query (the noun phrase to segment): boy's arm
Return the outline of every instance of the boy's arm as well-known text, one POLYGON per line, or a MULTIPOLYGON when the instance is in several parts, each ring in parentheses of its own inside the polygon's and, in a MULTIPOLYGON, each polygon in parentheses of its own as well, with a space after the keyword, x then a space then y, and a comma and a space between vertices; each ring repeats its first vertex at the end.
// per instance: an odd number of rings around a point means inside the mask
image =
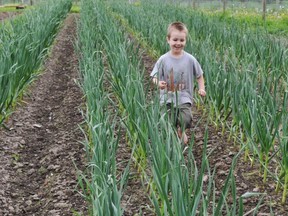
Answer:
POLYGON ((201 76, 197 78, 198 86, 199 89, 198 92, 199 95, 204 97, 205 96, 206 96, 205 86, 204 82, 204 78, 202 74, 201 76))

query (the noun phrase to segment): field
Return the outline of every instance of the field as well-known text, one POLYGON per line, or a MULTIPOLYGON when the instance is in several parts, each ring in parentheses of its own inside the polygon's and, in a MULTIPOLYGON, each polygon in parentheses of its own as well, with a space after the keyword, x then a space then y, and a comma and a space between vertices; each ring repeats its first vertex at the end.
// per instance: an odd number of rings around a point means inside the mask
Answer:
MULTIPOLYGON (((66 16, 59 16, 59 26, 51 29, 51 36, 37 54, 30 53, 30 57, 41 56, 41 62, 27 68, 33 74, 24 73, 25 83, 16 76, 8 79, 17 78, 23 89, 12 91, 12 97, 7 93, 7 102, 0 101, 2 127, 0 131, 0 215, 182 215, 287 215, 288 202, 285 198, 288 180, 287 139, 287 46, 285 33, 273 32, 273 37, 261 29, 255 29, 255 24, 241 26, 242 21, 224 20, 222 16, 195 13, 180 7, 160 6, 136 2, 131 4, 126 1, 108 1, 88 0, 80 5, 80 14, 68 13, 69 1, 58 1, 66 16), (167 23, 177 19, 187 23, 190 33, 187 50, 196 55, 203 67, 206 81, 207 96, 204 100, 195 95, 195 103, 193 107, 193 126, 189 132, 189 145, 184 145, 177 137, 174 129, 162 115, 157 99, 157 89, 151 82, 149 75, 158 57, 167 50, 165 35, 167 23), (162 15, 155 19, 154 13, 162 15)), ((18 74, 18 68, 24 68, 19 57, 17 67, 12 63, 10 67, 18 74)), ((34 38, 31 46, 26 45, 22 47, 40 47, 34 38)), ((5 73, 0 77, 2 85, 6 84, 5 73)), ((8 19, 7 13, 0 13, 1 20, 8 19)), ((0 64, 8 62, 2 54, 0 64)), ((24 33, 21 40, 29 42, 24 33)), ((49 31, 47 25, 42 32, 49 31)), ((79 7, 73 7, 73 11, 77 11, 79 7)), ((18 41, 16 46, 23 46, 18 41)))

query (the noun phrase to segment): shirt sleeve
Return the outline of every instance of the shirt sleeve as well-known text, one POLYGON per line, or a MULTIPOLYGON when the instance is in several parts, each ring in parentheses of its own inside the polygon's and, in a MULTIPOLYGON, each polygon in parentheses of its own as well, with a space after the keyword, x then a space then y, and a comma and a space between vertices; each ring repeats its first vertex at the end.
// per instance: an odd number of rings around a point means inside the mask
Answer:
POLYGON ((158 71, 157 62, 154 66, 154 67, 151 73, 150 72, 150 77, 155 77, 157 75, 158 71))
POLYGON ((157 76, 159 69, 159 64, 160 66, 159 59, 154 66, 154 67, 151 73, 150 72, 150 77, 154 77, 157 76))
POLYGON ((150 77, 153 77, 158 76, 158 79, 160 75, 161 77, 160 71, 163 71, 163 56, 162 56, 157 60, 156 64, 155 64, 153 69, 151 73, 150 72, 150 77))
POLYGON ((195 59, 193 63, 193 69, 194 75, 197 79, 198 78, 202 75, 203 75, 204 72, 203 71, 200 64, 199 63, 196 59, 195 59))

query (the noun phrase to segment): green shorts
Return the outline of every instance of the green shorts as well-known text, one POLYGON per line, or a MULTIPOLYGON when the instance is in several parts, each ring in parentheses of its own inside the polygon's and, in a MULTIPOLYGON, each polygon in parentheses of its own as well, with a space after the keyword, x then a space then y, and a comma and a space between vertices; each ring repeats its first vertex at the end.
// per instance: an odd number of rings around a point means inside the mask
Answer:
POLYGON ((193 127, 192 126, 192 105, 189 103, 182 104, 177 107, 172 107, 172 104, 170 103, 168 104, 166 104, 167 111, 169 115, 169 118, 173 123, 176 127, 180 127, 185 129, 193 127))

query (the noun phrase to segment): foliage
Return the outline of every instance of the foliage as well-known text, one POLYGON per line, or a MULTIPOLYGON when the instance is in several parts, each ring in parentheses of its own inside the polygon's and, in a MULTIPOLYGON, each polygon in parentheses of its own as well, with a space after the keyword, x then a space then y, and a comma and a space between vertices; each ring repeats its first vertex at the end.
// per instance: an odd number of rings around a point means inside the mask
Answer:
POLYGON ((80 13, 80 6, 75 4, 73 4, 70 11, 72 13, 80 13))
POLYGON ((238 23, 241 27, 243 24, 252 29, 258 30, 261 29, 264 31, 266 31, 271 34, 288 36, 288 12, 280 12, 269 14, 268 14, 266 19, 265 22, 262 18, 262 14, 256 12, 251 10, 238 10, 236 11, 226 10, 225 13, 218 11, 211 11, 203 10, 203 13, 207 15, 220 20, 224 22, 226 22, 230 24, 233 23, 238 23))
POLYGON ((71 1, 62 0, 58 1, 50 0, 37 6, 36 10, 28 10, 20 16, 14 19, 9 20, 0 26, 0 69, 0 89, 1 93, 0 98, 0 122, 2 122, 9 113, 9 109, 23 90, 35 77, 40 66, 47 52, 48 48, 52 43, 58 27, 61 21, 66 15, 70 9, 71 5, 71 1))

